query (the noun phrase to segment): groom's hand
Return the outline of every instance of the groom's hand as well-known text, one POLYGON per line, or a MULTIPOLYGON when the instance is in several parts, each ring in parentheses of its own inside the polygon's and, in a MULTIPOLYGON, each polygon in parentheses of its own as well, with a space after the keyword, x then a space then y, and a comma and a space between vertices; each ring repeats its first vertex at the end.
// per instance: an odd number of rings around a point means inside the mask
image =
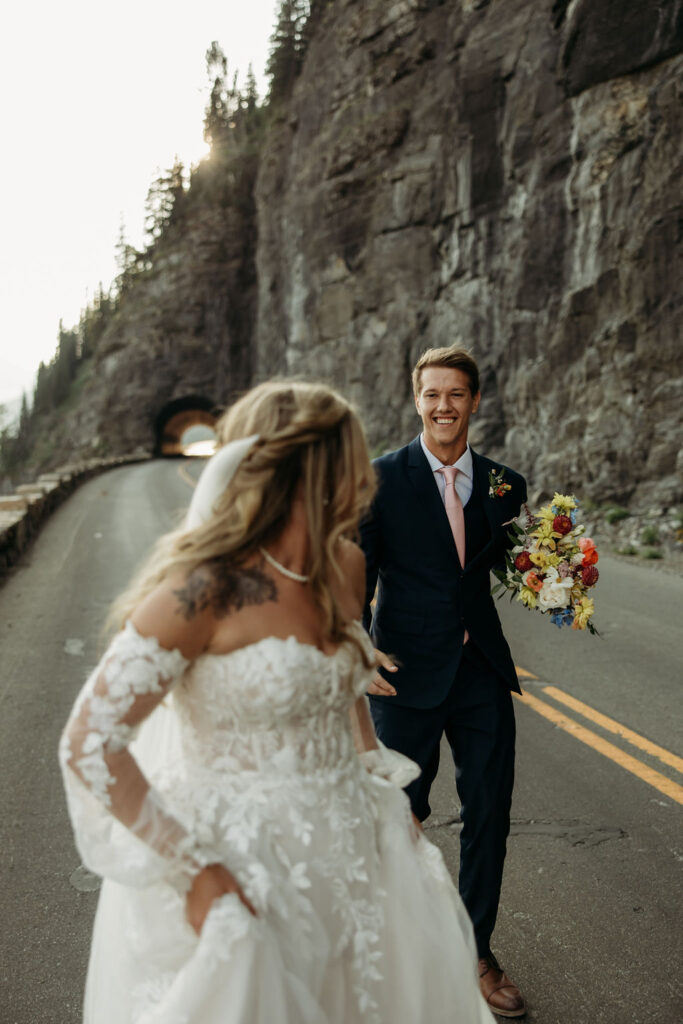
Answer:
MULTIPOLYGON (((376 672, 367 691, 368 695, 395 696, 397 691, 383 676, 376 672)), ((398 671, 398 666, 392 661, 390 657, 377 649, 375 649, 375 654, 376 664, 389 672, 394 672, 398 671)))

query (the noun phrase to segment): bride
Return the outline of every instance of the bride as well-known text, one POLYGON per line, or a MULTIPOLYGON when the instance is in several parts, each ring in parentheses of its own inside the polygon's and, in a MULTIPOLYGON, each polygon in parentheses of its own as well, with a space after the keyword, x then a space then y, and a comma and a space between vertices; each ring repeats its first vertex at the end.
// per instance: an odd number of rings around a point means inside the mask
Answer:
POLYGON ((60 759, 77 843, 85 865, 104 878, 93 935, 85 1002, 85 1021, 89 1024, 483 1024, 492 1020, 479 991, 471 926, 439 852, 415 827, 402 788, 416 775, 413 764, 377 745, 364 694, 373 674, 374 652, 359 623, 364 592, 364 560, 350 540, 373 495, 374 483, 361 426, 351 407, 324 385, 271 381, 252 390, 233 406, 219 426, 223 446, 204 470, 183 528, 161 539, 151 559, 114 608, 122 628, 87 681, 63 732, 60 759))

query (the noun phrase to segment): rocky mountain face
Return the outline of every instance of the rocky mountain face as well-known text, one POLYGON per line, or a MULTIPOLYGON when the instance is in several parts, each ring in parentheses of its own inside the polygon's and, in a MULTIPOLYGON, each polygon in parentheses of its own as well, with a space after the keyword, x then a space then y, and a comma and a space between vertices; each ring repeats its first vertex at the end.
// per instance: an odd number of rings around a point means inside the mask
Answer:
POLYGON ((668 505, 683 499, 680 411, 683 400, 683 361, 681 353, 682 119, 681 90, 683 3, 643 4, 637 0, 507 1, 335 0, 313 41, 285 120, 271 133, 261 164, 257 193, 259 305, 255 345, 256 372, 314 373, 342 382, 362 409, 374 445, 392 447, 414 436, 417 422, 410 395, 408 369, 425 346, 457 343, 471 348, 483 367, 484 394, 474 444, 527 473, 533 492, 576 489, 596 500, 668 505))
POLYGON ((69 423, 117 451, 149 443, 151 422, 165 403, 192 393, 220 402, 249 382, 283 372, 323 377, 339 385, 361 407, 374 451, 403 444, 418 431, 408 378, 412 363, 427 346, 458 343, 471 349, 481 364, 484 396, 472 443, 528 475, 532 499, 558 489, 643 510, 683 503, 681 305, 683 0, 542 0, 331 0, 318 23, 290 101, 271 123, 261 148, 253 213, 198 203, 186 228, 122 308, 69 423), (256 240, 245 265, 244 232, 256 240))

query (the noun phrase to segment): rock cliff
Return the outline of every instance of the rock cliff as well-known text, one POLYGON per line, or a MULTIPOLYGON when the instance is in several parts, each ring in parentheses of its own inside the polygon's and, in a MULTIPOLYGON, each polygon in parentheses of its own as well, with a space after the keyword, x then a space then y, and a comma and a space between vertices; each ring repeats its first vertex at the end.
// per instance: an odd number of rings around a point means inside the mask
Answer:
POLYGON ((151 425, 163 404, 192 392, 222 403, 247 383, 279 372, 321 376, 341 386, 361 406, 373 450, 404 443, 417 431, 409 388, 409 368, 426 346, 458 343, 471 348, 482 365, 484 398, 472 442, 527 474, 532 498, 558 488, 641 510, 683 503, 681 309, 683 0, 647 4, 632 0, 334 0, 323 8, 292 96, 269 125, 261 149, 252 210, 215 201, 195 202, 186 224, 123 303, 97 354, 95 368, 65 426, 72 448, 97 440, 109 452, 151 443, 151 425))
POLYGON ((256 372, 318 373, 344 384, 363 410, 372 442, 380 447, 406 441, 416 430, 407 369, 424 347, 457 342, 472 349, 483 366, 484 399, 473 442, 528 474, 533 492, 573 488, 598 501, 669 505, 683 499, 683 460, 679 433, 683 386, 681 346, 682 132, 682 3, 645 5, 635 0, 576 0, 572 3, 399 0, 335 0, 315 35, 286 116, 272 131, 262 158, 257 190, 259 299, 255 348, 256 372))

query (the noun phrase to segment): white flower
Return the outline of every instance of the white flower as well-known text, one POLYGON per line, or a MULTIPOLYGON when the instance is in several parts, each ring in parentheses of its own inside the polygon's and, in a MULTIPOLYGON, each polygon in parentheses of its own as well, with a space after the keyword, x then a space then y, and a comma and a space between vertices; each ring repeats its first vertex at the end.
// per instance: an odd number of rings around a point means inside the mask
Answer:
POLYGON ((564 578, 560 577, 556 568, 552 567, 546 571, 546 575, 541 589, 538 594, 538 600, 539 608, 543 611, 565 607, 569 604, 570 594, 574 581, 572 577, 564 578))

